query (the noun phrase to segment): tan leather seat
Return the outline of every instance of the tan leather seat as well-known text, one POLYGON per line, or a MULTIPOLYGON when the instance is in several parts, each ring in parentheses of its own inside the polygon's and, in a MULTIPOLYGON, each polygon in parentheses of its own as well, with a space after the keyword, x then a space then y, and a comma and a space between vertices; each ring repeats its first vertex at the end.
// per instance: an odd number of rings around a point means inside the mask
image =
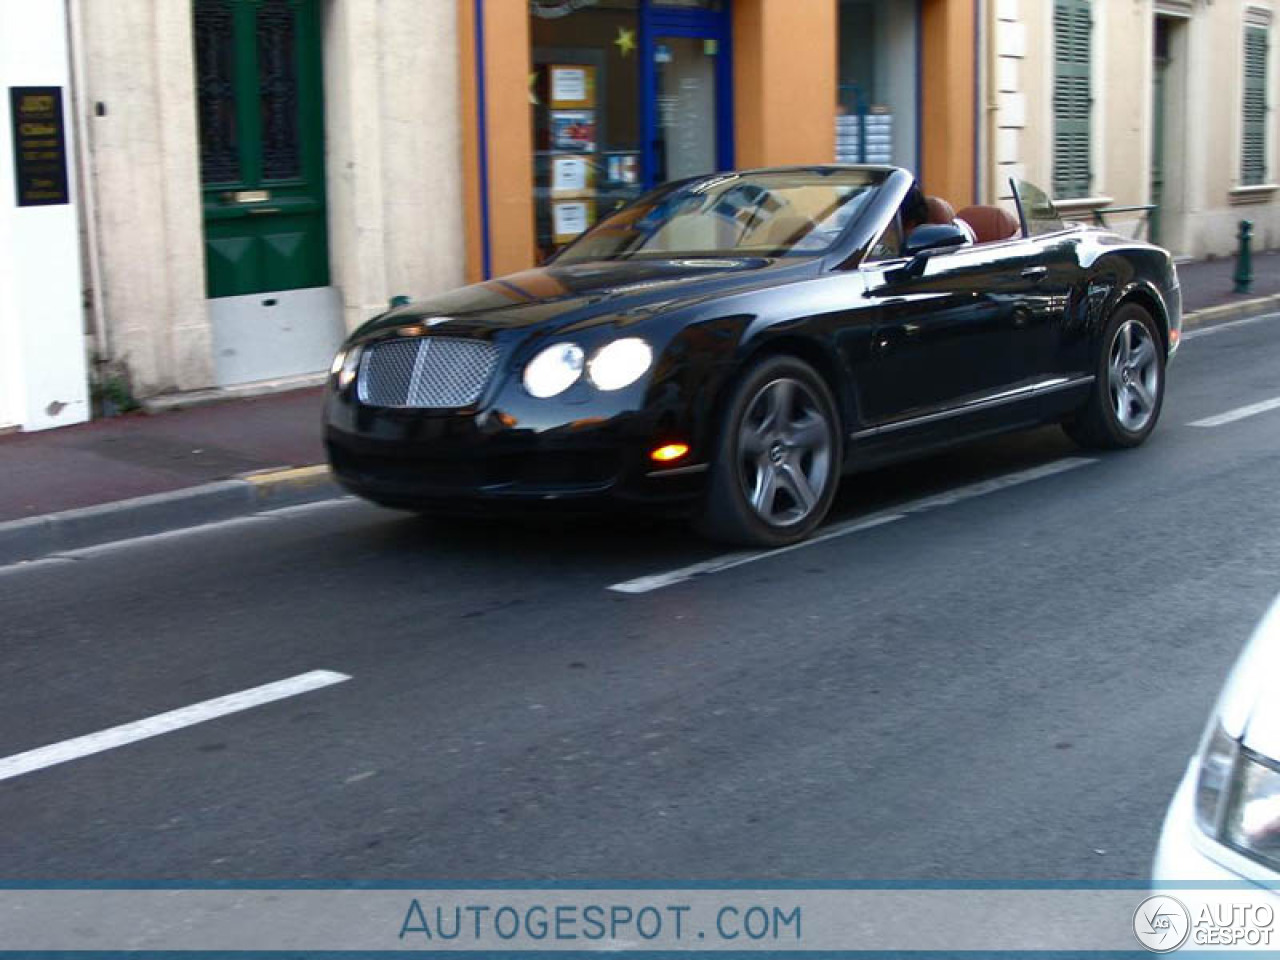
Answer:
POLYGON ((956 216, 955 210, 950 203, 940 197, 926 196, 924 201, 928 216, 927 223, 934 225, 952 224, 956 216))
POLYGON ((787 248, 794 245, 815 228, 814 222, 808 218, 794 213, 785 212, 774 215, 755 227, 740 241, 740 245, 747 247, 762 247, 787 248))
POLYGON ((977 243, 990 243, 1011 239, 1020 235, 1021 227, 1017 219, 1007 211, 1002 208, 994 206, 973 206, 963 209, 956 217, 966 222, 973 230, 977 243))

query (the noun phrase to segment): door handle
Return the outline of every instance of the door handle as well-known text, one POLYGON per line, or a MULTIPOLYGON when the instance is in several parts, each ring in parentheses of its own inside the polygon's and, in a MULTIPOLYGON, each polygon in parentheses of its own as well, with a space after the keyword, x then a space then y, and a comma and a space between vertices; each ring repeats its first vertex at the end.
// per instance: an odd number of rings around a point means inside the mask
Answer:
POLYGON ((1039 282, 1045 279, 1048 274, 1048 268, 1044 266, 1038 266, 1025 269, 1019 275, 1024 279, 1039 282))

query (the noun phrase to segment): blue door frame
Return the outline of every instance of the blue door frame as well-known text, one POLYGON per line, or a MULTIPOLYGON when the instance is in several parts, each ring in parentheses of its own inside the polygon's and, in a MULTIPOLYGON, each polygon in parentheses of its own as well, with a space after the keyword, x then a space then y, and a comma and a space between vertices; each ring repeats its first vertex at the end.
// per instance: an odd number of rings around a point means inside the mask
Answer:
POLYGON ((723 10, 715 11, 658 6, 651 0, 641 0, 639 34, 641 109, 641 173, 646 189, 655 186, 657 159, 655 149, 657 137, 657 74, 654 60, 659 37, 684 37, 716 41, 717 46, 716 79, 716 115, 717 165, 720 170, 731 170, 734 165, 733 118, 733 86, 731 24, 728 1, 722 4, 723 10))

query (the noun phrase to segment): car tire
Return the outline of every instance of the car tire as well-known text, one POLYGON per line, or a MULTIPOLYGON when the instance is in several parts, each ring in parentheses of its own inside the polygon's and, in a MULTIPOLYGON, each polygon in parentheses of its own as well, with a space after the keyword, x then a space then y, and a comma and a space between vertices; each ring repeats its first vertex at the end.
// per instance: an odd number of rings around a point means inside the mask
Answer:
POLYGON ((1161 335, 1151 315, 1139 305, 1127 302, 1115 310, 1104 328, 1089 403, 1063 426, 1068 435, 1082 446, 1101 449, 1134 448, 1144 442, 1156 426, 1162 408, 1165 384, 1165 352, 1161 335))
POLYGON ((694 524, 702 535, 731 544, 767 548, 783 546, 803 540, 822 522, 834 501, 841 473, 843 446, 841 420, 833 397, 824 379, 808 364, 792 356, 770 355, 747 369, 731 388, 724 407, 703 508, 694 524))

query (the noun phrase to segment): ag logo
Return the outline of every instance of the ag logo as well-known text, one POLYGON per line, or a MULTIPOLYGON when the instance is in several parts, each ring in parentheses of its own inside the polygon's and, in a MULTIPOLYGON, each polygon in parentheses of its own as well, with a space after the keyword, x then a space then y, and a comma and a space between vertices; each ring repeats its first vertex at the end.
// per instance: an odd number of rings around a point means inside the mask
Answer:
POLYGON ((1190 932, 1191 922, 1189 911, 1178 899, 1164 895, 1156 895, 1148 898, 1141 903, 1134 914, 1133 925, 1135 935, 1142 946, 1153 953, 1169 953, 1185 944, 1190 932))

